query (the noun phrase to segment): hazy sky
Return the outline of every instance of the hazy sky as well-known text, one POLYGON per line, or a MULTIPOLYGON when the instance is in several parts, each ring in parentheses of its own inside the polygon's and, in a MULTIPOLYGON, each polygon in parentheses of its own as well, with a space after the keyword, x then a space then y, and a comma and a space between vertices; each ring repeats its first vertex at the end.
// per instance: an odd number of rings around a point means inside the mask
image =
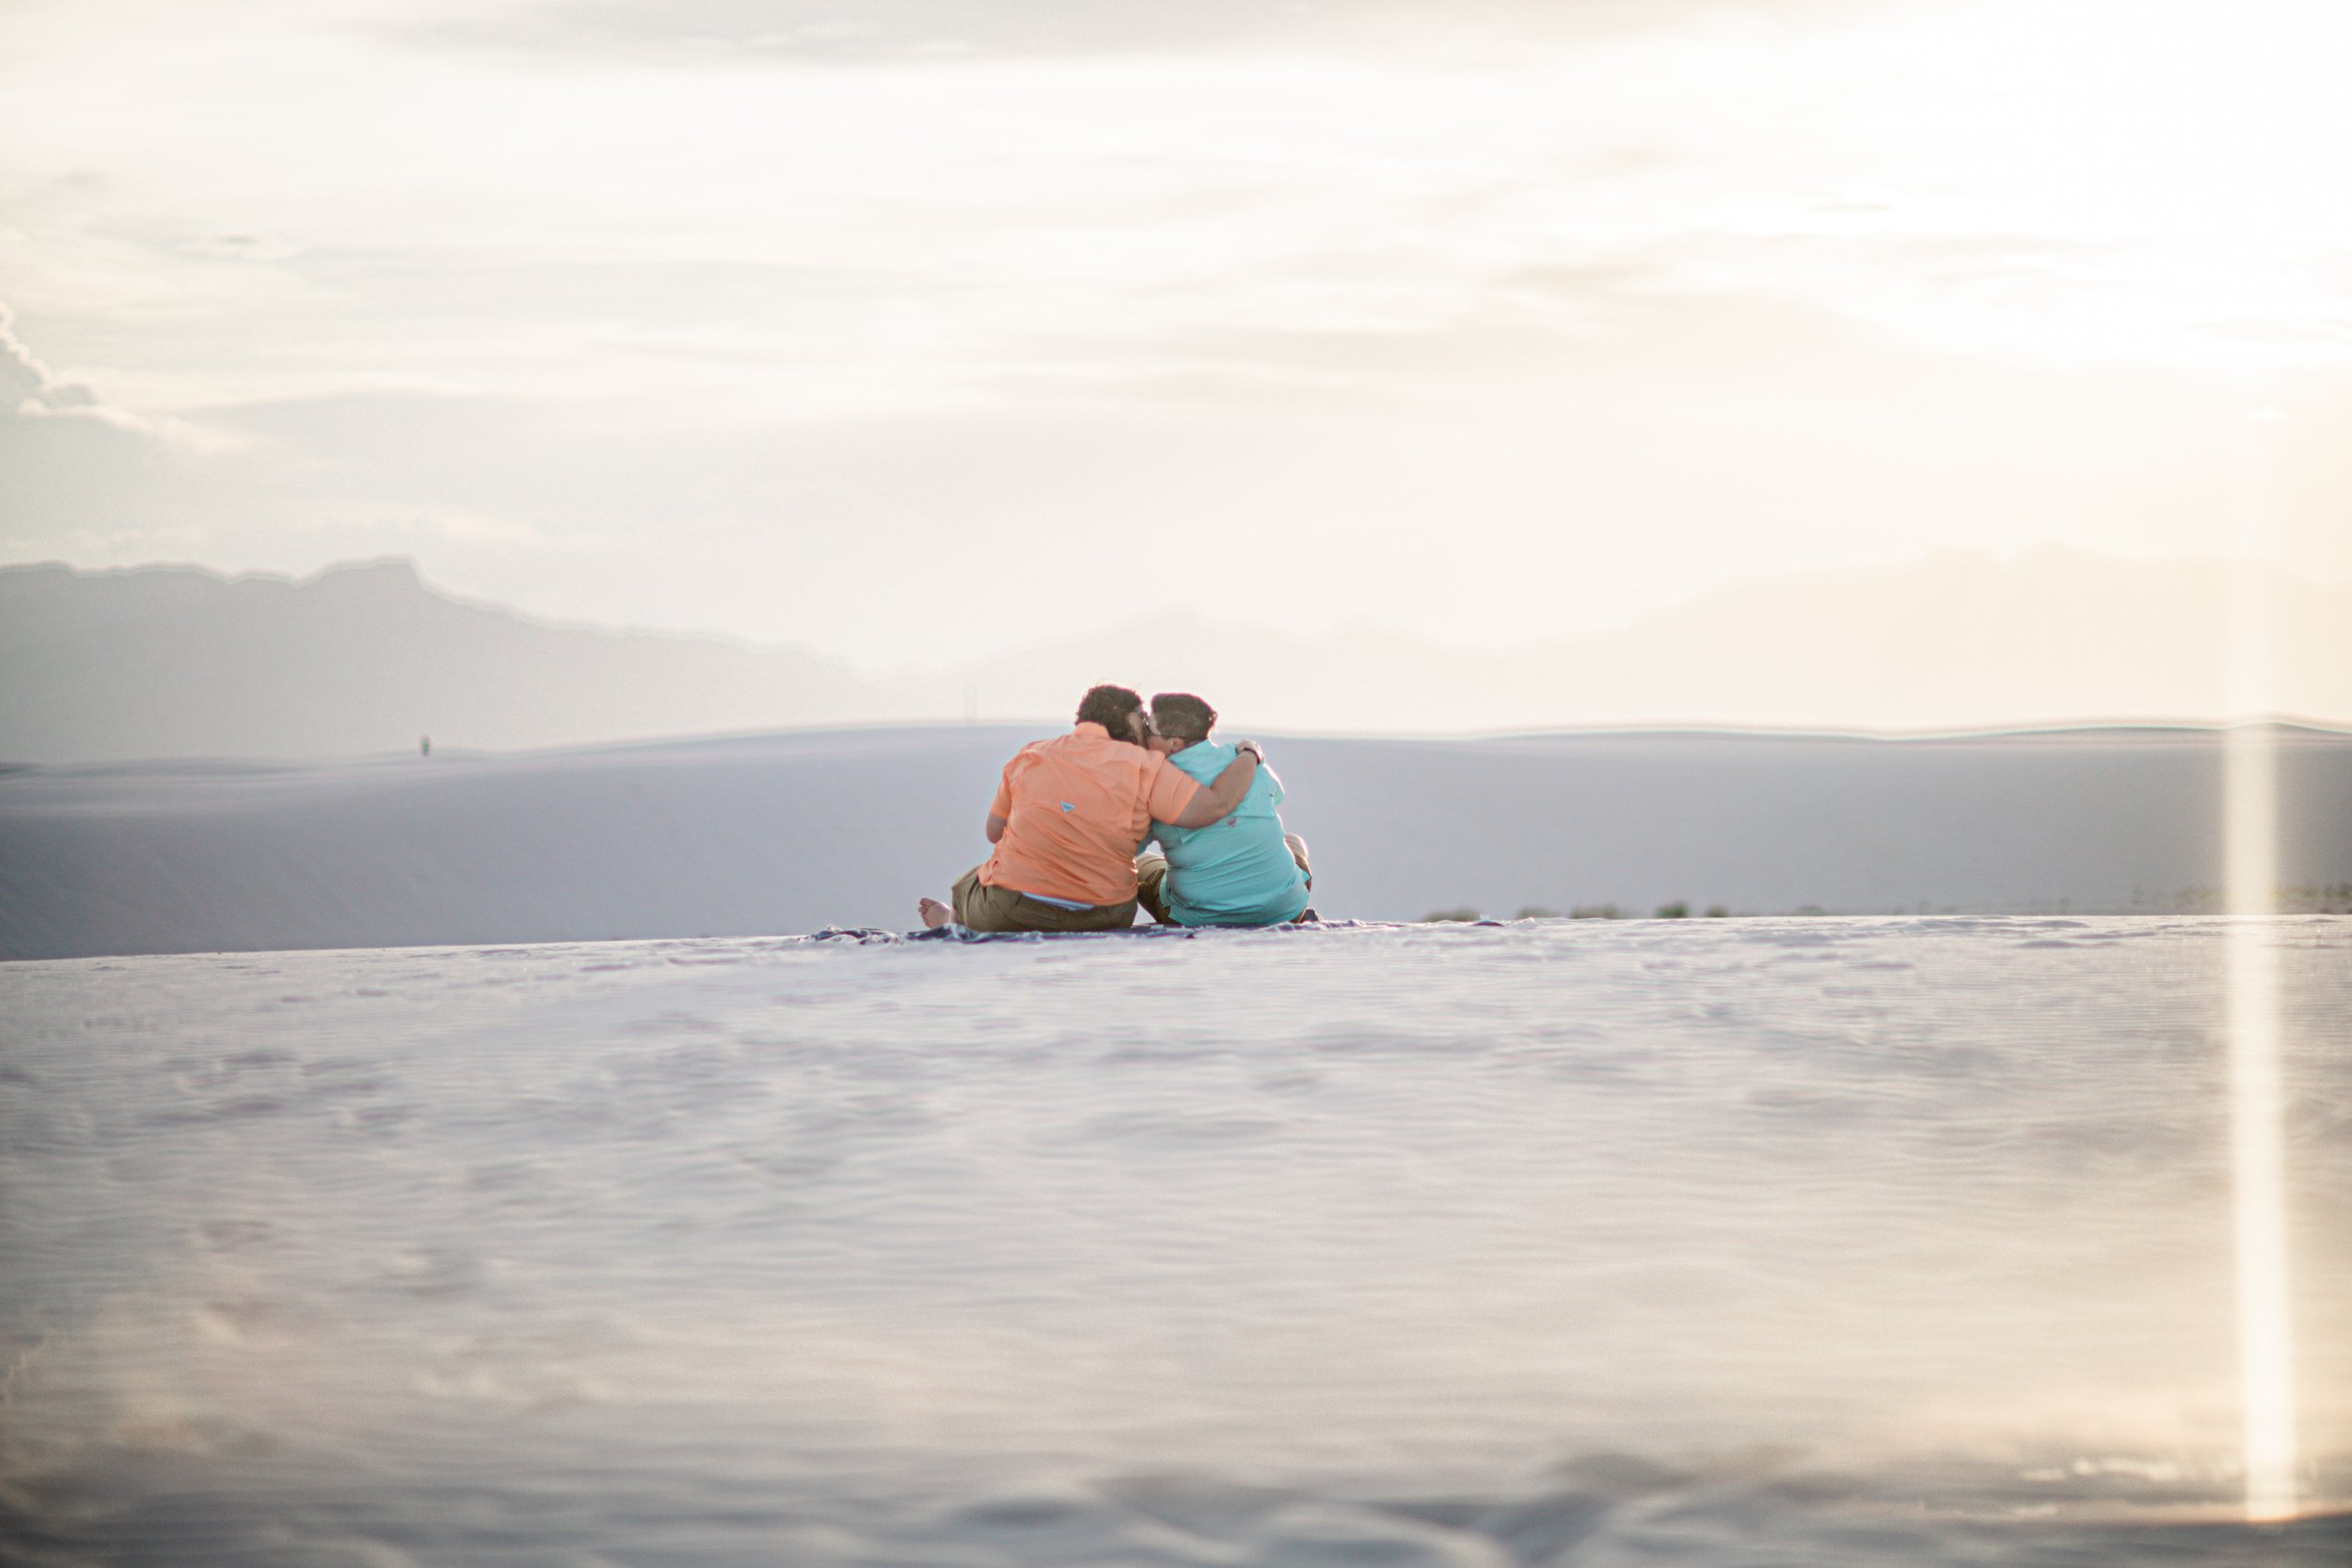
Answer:
POLYGON ((1489 644, 1598 628, 1735 577, 2047 544, 2159 557, 2225 549, 2249 472, 2248 408, 2270 407, 2268 553, 2323 580, 2352 577, 2351 7, 2335 0, 1449 0, 1449 4, 1058 0, 0 0, 0 561, 178 562, 303 572, 342 558, 409 553, 434 582, 556 616, 805 641, 869 662, 973 654, 1175 605, 1308 629, 1365 618, 1489 644))

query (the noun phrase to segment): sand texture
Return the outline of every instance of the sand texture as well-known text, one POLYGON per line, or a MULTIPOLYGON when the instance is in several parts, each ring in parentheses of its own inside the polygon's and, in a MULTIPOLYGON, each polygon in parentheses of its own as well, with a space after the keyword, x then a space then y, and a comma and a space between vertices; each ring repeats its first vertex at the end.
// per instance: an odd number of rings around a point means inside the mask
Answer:
POLYGON ((56 1564, 790 1565, 1836 1565, 2124 1568, 2154 1562, 2318 1568, 2352 1552, 2352 918, 2270 922, 2279 972, 2305 1499, 2325 1516, 2280 1528, 2233 1523, 2238 1468, 2222 961, 2230 923, 2205 918, 1900 918, 1339 928, 1011 942, 803 939, 74 960, 0 967, 0 1321, 8 1362, 0 1444, 0 1560, 56 1564))

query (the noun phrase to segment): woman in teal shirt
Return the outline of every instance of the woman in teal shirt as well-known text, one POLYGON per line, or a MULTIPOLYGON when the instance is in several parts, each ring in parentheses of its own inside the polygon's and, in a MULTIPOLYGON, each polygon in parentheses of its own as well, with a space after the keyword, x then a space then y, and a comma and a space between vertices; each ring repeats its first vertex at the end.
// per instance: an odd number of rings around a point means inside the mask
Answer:
MULTIPOLYGON (((1238 807, 1207 828, 1187 829, 1153 822, 1152 838, 1162 853, 1143 855, 1138 863, 1139 902, 1160 923, 1185 926, 1260 927, 1295 921, 1307 911, 1311 880, 1304 840, 1285 832, 1278 809, 1284 797, 1280 782, 1271 769, 1262 766, 1238 807)), ((1150 746, 1196 781, 1214 780, 1236 756, 1236 748, 1209 739, 1218 716, 1202 699, 1187 693, 1162 693, 1152 697, 1150 746)))

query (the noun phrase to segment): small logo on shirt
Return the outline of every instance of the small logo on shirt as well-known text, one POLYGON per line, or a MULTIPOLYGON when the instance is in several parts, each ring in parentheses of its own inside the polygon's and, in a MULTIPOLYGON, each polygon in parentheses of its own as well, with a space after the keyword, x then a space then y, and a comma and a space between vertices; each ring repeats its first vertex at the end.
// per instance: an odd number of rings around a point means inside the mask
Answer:
POLYGON ((1068 813, 1074 812, 1074 804, 1066 800, 1059 802, 1060 808, 1063 812, 1068 813))

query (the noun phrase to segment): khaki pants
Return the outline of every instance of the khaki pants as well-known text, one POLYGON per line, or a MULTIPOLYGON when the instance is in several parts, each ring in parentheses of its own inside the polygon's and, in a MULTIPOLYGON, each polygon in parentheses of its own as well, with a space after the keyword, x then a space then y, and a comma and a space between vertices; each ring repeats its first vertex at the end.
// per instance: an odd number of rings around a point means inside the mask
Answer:
POLYGON ((1118 905, 1072 910, 1040 900, 1019 892, 981 884, 977 866, 959 879, 951 891, 953 917, 960 924, 979 932, 1042 931, 1089 931, 1121 928, 1133 925, 1137 904, 1132 899, 1118 905))
MULTIPOLYGON (((1175 925, 1167 898, 1167 882, 1169 867, 1164 855, 1154 849, 1137 860, 1138 901, 1146 912, 1159 925, 1175 925)), ((1306 875, 1308 888, 1311 891, 1312 878, 1306 844, 1296 833, 1285 833, 1285 843, 1295 862, 1306 875)))

